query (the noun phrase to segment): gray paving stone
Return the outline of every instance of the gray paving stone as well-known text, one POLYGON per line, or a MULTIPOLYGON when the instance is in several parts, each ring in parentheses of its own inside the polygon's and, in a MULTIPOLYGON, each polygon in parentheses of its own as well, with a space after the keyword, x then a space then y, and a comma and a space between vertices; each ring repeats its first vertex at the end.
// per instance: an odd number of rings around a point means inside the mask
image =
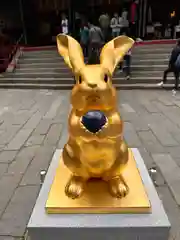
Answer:
POLYGON ((140 117, 135 117, 134 119, 133 117, 130 121, 133 125, 136 131, 148 131, 149 129, 149 127, 145 119, 140 117))
POLYGON ((164 128, 163 125, 153 124, 149 124, 149 126, 157 138, 163 146, 178 146, 179 144, 167 130, 167 129, 164 128))
POLYGON ((31 129, 24 129, 24 128, 20 130, 10 142, 7 147, 6 150, 18 150, 24 145, 26 141, 29 137, 31 134, 33 130, 34 129, 29 128, 31 129))
POLYGON ((169 239, 178 240, 180 239, 180 238, 177 237, 180 237, 180 210, 172 196, 170 190, 169 192, 168 186, 160 186, 162 187, 158 187, 157 190, 162 201, 166 212, 168 216, 169 220, 171 223, 171 238, 169 239))
POLYGON ((179 128, 180 126, 180 121, 179 123, 180 113, 180 108, 176 106, 164 106, 161 104, 157 102, 156 104, 158 108, 162 111, 165 116, 172 121, 172 123, 176 124, 179 128))
POLYGON ((169 153, 173 159, 176 158, 180 157, 180 153, 179 155, 180 151, 180 147, 178 146, 176 147, 167 147, 166 149, 167 153, 169 153))
POLYGON ((50 119, 42 119, 34 131, 33 134, 38 135, 43 135, 47 134, 47 131, 48 133, 50 127, 52 123, 52 120, 50 119))
POLYGON ((25 146, 30 146, 41 145, 42 144, 45 137, 45 135, 32 135, 27 141, 25 144, 25 146))
POLYGON ((55 124, 51 125, 51 126, 48 132, 44 141, 44 145, 46 145, 57 146, 55 145, 59 142, 58 141, 60 138, 62 131, 62 124, 55 124))
POLYGON ((146 149, 145 147, 140 147, 138 148, 143 159, 147 168, 149 169, 153 167, 154 167, 155 164, 153 159, 151 155, 146 149))
POLYGON ((180 155, 179 157, 173 158, 179 167, 180 167, 180 155))
POLYGON ((142 146, 142 144, 132 124, 127 122, 125 122, 124 127, 124 137, 129 147, 138 147, 142 146))
POLYGON ((68 117, 71 109, 71 106, 68 99, 66 98, 65 97, 61 104, 59 108, 55 117, 54 119, 53 117, 53 123, 63 123, 68 121, 68 117))
POLYGON ((0 220, 0 231, 2 235, 7 235, 17 237, 21 237, 24 235, 28 221, 37 197, 40 187, 38 186, 24 186, 26 187, 21 187, 17 188, 9 204, 1 219, 0 220))
POLYGON ((149 171, 151 169, 149 168, 155 167, 157 171, 156 176, 156 180, 155 178, 156 184, 156 186, 164 186, 166 184, 165 181, 165 180, 158 168, 156 168, 156 165, 151 155, 145 148, 141 147, 142 148, 138 148, 144 161, 146 166, 149 171))
POLYGON ((3 151, 6 145, 0 145, 0 151, 3 151))
POLYGON ((15 159, 17 152, 18 151, 3 151, 1 152, 0 153, 0 163, 10 163, 15 159))
POLYGON ((161 170, 162 174, 166 180, 171 191, 178 205, 180 206, 180 168, 172 158, 169 154, 153 154, 152 156, 155 162, 159 168, 161 170))
POLYGON ((8 170, 8 174, 15 175, 13 176, 20 175, 22 179, 22 177, 26 170, 28 166, 36 154, 39 148, 39 146, 33 146, 29 147, 23 148, 22 149, 18 154, 15 159, 9 166, 8 170))
POLYGON ((139 116, 144 116, 149 114, 149 113, 145 107, 137 102, 136 100, 135 102, 133 98, 132 102, 130 102, 131 107, 132 107, 139 116))
POLYGON ((12 125, 23 125, 27 122, 30 117, 30 114, 26 111, 27 112, 20 113, 16 112, 12 119, 11 118, 12 125))
POLYGON ((121 104, 121 105, 124 110, 125 111, 129 113, 135 113, 135 111, 128 103, 125 103, 121 104))
POLYGON ((23 128, 26 129, 33 129, 34 130, 36 128, 40 121, 42 117, 41 113, 38 111, 28 120, 28 121, 24 126, 23 128))
POLYGON ((8 164, 0 163, 0 179, 2 177, 5 172, 6 172, 8 168, 8 164))
POLYGON ((0 240, 24 240, 21 238, 16 238, 8 236, 0 236, 0 240))
POLYGON ((140 131, 139 130, 138 135, 140 138, 143 144, 143 145, 146 149, 148 151, 153 154, 154 153, 164 153, 166 150, 159 142, 156 138, 152 132, 153 131, 140 131))
POLYGON ((13 126, 9 126, 9 128, 4 131, 4 133, 0 135, 0 145, 4 145, 10 142, 11 140, 16 134, 20 128, 19 126, 15 125, 13 126))
POLYGON ((64 123, 63 128, 63 130, 59 141, 58 144, 58 148, 61 149, 63 148, 68 139, 68 128, 67 124, 65 125, 64 123))
POLYGON ((20 184, 21 185, 39 185, 40 183, 40 171, 43 170, 47 170, 51 161, 53 154, 56 148, 55 146, 43 146, 39 148, 33 160, 29 166, 20 184))
POLYGON ((172 97, 166 96, 168 95, 165 96, 159 95, 158 100, 163 104, 166 106, 173 106, 174 104, 173 100, 172 102, 172 97))
POLYGON ((62 96, 59 96, 52 104, 49 110, 44 117, 46 119, 52 119, 56 116, 58 109, 60 106, 62 102, 62 96))
MULTIPOLYGON (((2 215, 6 208, 12 196, 20 181, 22 177, 23 176, 17 175, 11 174, 13 175, 8 174, 4 174, 1 178, 0 183, 0 193, 1 191, 0 198, 0 216, 2 215)), ((1 234, 1 230, 0 232, 1 234)))
POLYGON ((158 113, 159 111, 155 104, 152 102, 146 101, 142 101, 143 106, 146 108, 149 113, 158 113))
POLYGON ((139 131, 138 134, 144 143, 145 142, 151 142, 156 143, 157 141, 156 137, 154 135, 151 130, 147 131, 139 131))
POLYGON ((35 102, 34 99, 30 100, 32 99, 27 99, 29 100, 25 102, 21 105, 20 110, 25 110, 30 109, 34 106, 35 102))

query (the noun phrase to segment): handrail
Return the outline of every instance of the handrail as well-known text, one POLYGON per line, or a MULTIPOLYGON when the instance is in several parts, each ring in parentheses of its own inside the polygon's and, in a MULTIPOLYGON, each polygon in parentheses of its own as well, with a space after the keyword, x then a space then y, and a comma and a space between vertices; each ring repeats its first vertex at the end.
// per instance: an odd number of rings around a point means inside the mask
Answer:
POLYGON ((4 63, 0 64, 0 69, 3 71, 5 71, 8 66, 8 65, 12 60, 14 56, 19 48, 19 44, 21 41, 23 37, 23 35, 22 33, 16 42, 15 46, 14 44, 11 51, 8 55, 8 57, 4 58, 0 58, 0 62, 1 61, 4 63))
POLYGON ((16 42, 15 45, 14 44, 11 50, 8 55, 8 57, 4 58, 0 58, 0 61, 3 61, 2 65, 1 63, 0 66, 1 68, 5 70, 8 66, 8 65, 12 60, 17 51, 19 47, 19 44, 23 38, 23 34, 22 33, 16 42))

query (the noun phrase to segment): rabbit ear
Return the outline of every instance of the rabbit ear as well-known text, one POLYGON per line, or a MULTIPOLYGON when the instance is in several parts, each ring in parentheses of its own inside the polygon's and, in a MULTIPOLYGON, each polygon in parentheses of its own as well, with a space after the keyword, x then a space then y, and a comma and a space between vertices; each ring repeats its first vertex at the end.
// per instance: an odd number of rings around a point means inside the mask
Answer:
POLYGON ((67 35, 61 34, 60 33, 57 37, 57 45, 59 54, 63 57, 66 64, 71 68, 74 73, 78 72, 85 64, 84 63, 84 58, 82 50, 80 44, 73 38, 67 35))
POLYGON ((131 49, 134 43, 134 40, 126 36, 120 36, 116 38, 107 43, 103 48, 101 52, 100 59, 101 66, 102 65, 107 69, 108 69, 112 75, 117 65, 123 58, 128 51, 130 49, 131 49))

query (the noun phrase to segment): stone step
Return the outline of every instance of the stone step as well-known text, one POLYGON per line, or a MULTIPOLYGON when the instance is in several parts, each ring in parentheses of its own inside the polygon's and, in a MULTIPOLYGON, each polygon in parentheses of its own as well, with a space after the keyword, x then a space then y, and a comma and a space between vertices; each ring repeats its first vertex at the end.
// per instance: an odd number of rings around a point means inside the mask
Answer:
MULTIPOLYGON (((10 77, 4 77, 3 79, 2 77, 0 83, 16 83, 21 84, 19 83, 30 84, 70 84, 74 84, 75 82, 74 78, 52 78, 53 77, 45 78, 41 78, 43 77, 37 78, 18 78, 14 77, 8 78, 10 77)), ((159 83, 162 79, 162 77, 132 77, 131 80, 126 80, 125 77, 114 77, 113 79, 113 83, 116 84, 120 84, 118 83, 125 84, 147 84, 151 83, 155 84, 159 83)), ((174 78, 173 77, 169 77, 167 83, 171 83, 174 82, 174 78)))
POLYGON ((62 61, 61 62, 63 61, 61 57, 57 56, 58 57, 49 58, 51 57, 44 57, 38 58, 40 57, 34 58, 25 58, 23 57, 19 59, 19 64, 24 63, 50 63, 48 62, 54 63, 62 61))
MULTIPOLYGON (((50 77, 55 78, 59 78, 59 77, 63 78, 72 77, 73 75, 73 74, 70 70, 60 71, 56 70, 58 71, 54 71, 42 72, 44 71, 38 72, 37 71, 27 72, 26 73, 24 72, 19 71, 12 73, 8 73, 7 75, 10 79, 10 77, 23 78, 48 78, 50 77)), ((141 76, 146 77, 151 76, 155 77, 159 77, 162 76, 163 72, 163 69, 159 70, 152 70, 148 71, 133 70, 131 71, 132 75, 132 76, 139 77, 141 76)), ((121 71, 116 71, 114 74, 115 78, 117 76, 124 76, 124 73, 120 72, 121 71)), ((171 74, 170 72, 169 76, 173 76, 172 72, 171 74)))
POLYGON ((136 54, 132 54, 132 57, 137 60, 142 59, 152 59, 150 60, 157 59, 169 59, 170 55, 170 53, 158 53, 150 51, 152 52, 145 54, 138 54, 140 53, 136 54))
MULTIPOLYGON (((54 63, 58 62, 63 61, 62 57, 58 56, 57 57, 49 58, 51 57, 37 58, 39 57, 35 58, 23 58, 25 57, 20 58, 19 64, 20 63, 21 65, 21 63, 25 64, 32 63, 50 63, 48 62, 54 63)), ((139 54, 133 54, 132 57, 137 60, 142 59, 152 59, 150 60, 159 59, 169 59, 170 55, 170 53, 153 53, 141 54, 137 53, 139 54)))
MULTIPOLYGON (((134 48, 132 53, 135 55, 143 54, 147 54, 152 52, 152 51, 157 54, 170 54, 170 53, 172 49, 170 48, 149 48, 145 49, 147 48, 135 47, 137 48, 134 48)), ((56 50, 52 51, 42 52, 32 52, 24 53, 23 58, 25 59, 32 58, 30 59, 39 58, 49 58, 58 57, 59 55, 58 51, 56 50)))
POLYGON ((34 58, 32 59, 37 58, 48 58, 59 57, 59 53, 57 52, 58 51, 49 53, 39 54, 40 53, 30 55, 28 54, 24 54, 22 58, 25 59, 30 58, 34 58))
POLYGON ((39 68, 58 67, 66 67, 66 63, 65 65, 64 61, 49 62, 41 63, 43 62, 38 62, 34 63, 28 62, 28 63, 21 60, 20 59, 19 65, 18 63, 17 69, 30 68, 32 69, 30 70, 39 68))
MULTIPOLYGON (((56 90, 60 89, 63 90, 67 90, 72 89, 73 85, 74 84, 39 84, 33 83, 35 84, 23 83, 0 83, 0 88, 4 88, 11 89, 9 88, 16 89, 52 89, 56 90)), ((160 90, 165 88, 168 89, 172 89, 173 85, 174 84, 168 84, 163 88, 157 86, 157 84, 132 84, 128 83, 130 84, 118 84, 114 85, 116 88, 121 90, 126 89, 130 89, 128 90, 135 89, 156 89, 160 90)))
MULTIPOLYGON (((33 69, 42 68, 46 68, 44 69, 51 68, 68 68, 66 64, 65 64, 63 60, 62 61, 52 62, 47 63, 49 62, 41 63, 43 62, 32 63, 20 62, 20 64, 18 64, 17 69, 30 69, 31 72, 33 69)), ((169 60, 168 58, 160 59, 139 59, 137 60, 136 58, 132 57, 132 65, 149 65, 147 66, 154 65, 164 65, 164 66, 168 64, 169 60)))
POLYGON ((166 53, 170 53, 172 50, 172 48, 149 48, 145 49, 140 47, 136 48, 133 48, 132 53, 135 54, 147 54, 151 52, 160 53, 158 54, 166 53))
MULTIPOLYGON (((36 69, 30 68, 20 68, 15 70, 16 73, 29 73, 33 71, 37 73, 43 73, 47 72, 60 73, 60 74, 66 72, 70 72, 69 68, 64 65, 65 66, 48 67, 40 67, 36 69)), ((162 71, 167 68, 167 64, 159 65, 161 64, 157 65, 158 64, 138 65, 132 64, 131 67, 132 71, 162 71)))

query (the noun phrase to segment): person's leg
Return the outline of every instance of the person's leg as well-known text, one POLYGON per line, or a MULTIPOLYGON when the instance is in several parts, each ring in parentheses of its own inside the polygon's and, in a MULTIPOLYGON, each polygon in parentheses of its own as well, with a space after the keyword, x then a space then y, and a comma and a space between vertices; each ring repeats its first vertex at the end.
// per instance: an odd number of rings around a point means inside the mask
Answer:
POLYGON ((160 83, 156 84, 159 86, 163 86, 163 83, 164 85, 167 81, 167 74, 171 72, 174 72, 171 66, 169 64, 169 67, 164 71, 163 75, 163 79, 160 83))
POLYGON ((115 33, 116 32, 112 31, 112 38, 115 38, 115 33))
POLYGON ((120 35, 118 30, 117 32, 116 30, 116 37, 118 37, 120 35))
POLYGON ((82 44, 81 45, 83 52, 84 58, 86 53, 85 50, 85 46, 86 45, 82 44))
POLYGON ((126 28, 127 27, 123 27, 121 30, 121 33, 119 34, 123 35, 127 35, 126 28))
POLYGON ((127 79, 131 78, 130 77, 130 62, 131 58, 130 60, 131 56, 130 55, 126 55, 124 59, 125 61, 125 66, 124 71, 127 79))
POLYGON ((136 24, 135 23, 131 25, 131 37, 134 39, 136 39, 136 24))
POLYGON ((131 71, 130 70, 131 66, 130 68, 131 64, 131 56, 129 55, 127 55, 126 62, 126 69, 127 67, 126 72, 127 77, 131 77, 130 76, 131 71))
POLYGON ((92 64, 92 57, 93 53, 92 44, 89 44, 88 53, 88 64, 92 64))
POLYGON ((175 70, 174 69, 175 83, 175 88, 173 89, 178 90, 179 82, 179 71, 175 70))
POLYGON ((167 79, 167 74, 171 72, 172 72, 172 67, 170 66, 164 71, 163 78, 163 83, 166 83, 167 79))

